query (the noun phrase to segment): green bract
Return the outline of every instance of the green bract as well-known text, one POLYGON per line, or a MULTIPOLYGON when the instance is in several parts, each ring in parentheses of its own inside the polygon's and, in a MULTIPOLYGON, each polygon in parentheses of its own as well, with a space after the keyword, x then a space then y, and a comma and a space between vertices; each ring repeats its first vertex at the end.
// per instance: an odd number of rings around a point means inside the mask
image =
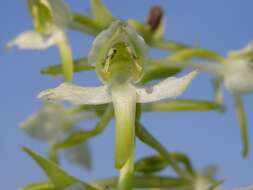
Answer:
POLYGON ((193 72, 183 77, 179 78, 170 77, 153 86, 145 87, 138 87, 133 84, 141 79, 142 70, 147 57, 145 44, 143 39, 132 29, 124 23, 116 20, 109 28, 104 31, 94 40, 93 47, 89 55, 89 61, 96 65, 97 74, 106 85, 99 87, 80 87, 69 83, 65 83, 54 89, 45 90, 39 94, 39 98, 47 100, 57 100, 68 101, 75 104, 89 104, 94 105, 99 104, 103 104, 112 102, 114 107, 116 126, 116 133, 115 166, 122 171, 119 181, 119 189, 130 189, 134 167, 134 152, 135 130, 135 122, 136 102, 145 103, 157 101, 163 99, 179 96, 187 87, 197 72, 193 72))

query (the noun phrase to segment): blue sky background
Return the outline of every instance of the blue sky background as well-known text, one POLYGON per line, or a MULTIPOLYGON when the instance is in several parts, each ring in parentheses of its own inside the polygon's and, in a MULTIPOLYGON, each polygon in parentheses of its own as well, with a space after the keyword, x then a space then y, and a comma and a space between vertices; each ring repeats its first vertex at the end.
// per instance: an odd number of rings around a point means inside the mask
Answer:
MULTIPOLYGON (((31 114, 40 108, 42 104, 36 97, 40 90, 58 85, 62 81, 62 77, 56 79, 49 77, 41 76, 39 72, 41 68, 59 61, 57 51, 54 47, 47 51, 30 51, 8 50, 4 48, 5 43, 21 32, 32 29, 32 23, 27 11, 25 1, 10 0, 1 2, 0 13, 0 87, 0 125, 1 129, 0 136, 0 188, 6 190, 15 190, 29 183, 42 180, 46 178, 39 168, 21 150, 21 146, 27 146, 41 153, 45 153, 46 145, 33 140, 24 134, 17 126, 31 114)), ((194 165, 200 169, 209 164, 217 164, 219 168, 218 177, 226 179, 224 187, 229 188, 253 184, 253 152, 252 148, 249 158, 245 161, 241 156, 241 145, 240 136, 233 105, 233 100, 229 93, 225 91, 225 100, 228 110, 223 114, 215 112, 203 113, 165 113, 145 114, 142 119, 144 124, 168 149, 186 152, 193 160, 194 165)), ((224 55, 228 50, 241 48, 253 38, 253 27, 252 23, 253 13, 252 8, 253 0, 214 0, 210 1, 196 0, 155 0, 131 0, 125 1, 103 0, 116 17, 123 19, 132 18, 144 21, 151 5, 160 4, 166 10, 166 38, 189 44, 198 44, 202 47, 214 50, 224 55)), ((64 167, 74 175, 86 180, 90 180, 118 174, 113 168, 114 136, 114 126, 111 124, 102 135, 90 141, 94 163, 92 171, 85 171, 77 167, 64 163, 64 167)), ((201 74, 182 97, 206 100, 212 100, 212 92, 209 75, 201 74)), ((92 38, 81 34, 71 32, 70 36, 75 58, 86 55, 91 46, 92 38)), ((243 98, 248 118, 250 142, 253 147, 253 95, 248 95, 243 98)), ((96 85, 100 83, 92 72, 75 75, 75 81, 83 85, 96 85)), ((83 0, 67 1, 73 9, 81 12, 87 12, 89 5, 88 1, 83 0)), ((137 141, 137 158, 153 151, 137 141)), ((165 54, 154 50, 153 55, 158 57, 165 54)))

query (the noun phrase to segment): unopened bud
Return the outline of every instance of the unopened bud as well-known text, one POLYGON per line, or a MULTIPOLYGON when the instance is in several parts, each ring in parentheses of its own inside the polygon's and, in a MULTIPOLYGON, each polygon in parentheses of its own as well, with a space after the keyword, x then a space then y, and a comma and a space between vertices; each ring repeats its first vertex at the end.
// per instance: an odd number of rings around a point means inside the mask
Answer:
POLYGON ((151 7, 148 18, 147 23, 147 24, 152 32, 153 32, 158 28, 162 21, 164 14, 164 13, 163 9, 159 6, 154 6, 152 7, 151 7))

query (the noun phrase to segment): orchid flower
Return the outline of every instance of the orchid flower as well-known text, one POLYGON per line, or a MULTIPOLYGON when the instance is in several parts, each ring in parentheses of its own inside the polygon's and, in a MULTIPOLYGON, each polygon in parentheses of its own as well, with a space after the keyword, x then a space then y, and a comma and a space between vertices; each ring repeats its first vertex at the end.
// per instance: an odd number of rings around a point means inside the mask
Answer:
POLYGON ((135 85, 141 78, 144 71, 144 65, 147 61, 147 47, 142 37, 137 34, 138 33, 122 21, 116 21, 111 24, 109 28, 100 33, 93 42, 93 46, 89 54, 88 59, 89 63, 94 64, 96 69, 96 73, 104 85, 97 87, 82 87, 69 83, 62 83, 59 87, 43 91, 37 96, 45 100, 67 101, 77 105, 84 104, 94 105, 110 103, 112 102, 114 109, 116 124, 116 135, 115 164, 116 168, 120 169, 121 175, 119 181, 119 189, 130 189, 134 166, 135 123, 136 103, 145 103, 157 101, 168 98, 173 98, 179 96, 188 86, 197 73, 196 71, 180 78, 170 77, 153 86, 147 87, 139 87, 135 85))
MULTIPOLYGON (((240 123, 241 133, 243 144, 243 155, 245 158, 248 154, 248 148, 247 125, 246 117, 245 115, 243 105, 241 99, 241 95, 249 93, 253 91, 253 42, 250 42, 246 47, 240 50, 233 51, 229 52, 227 58, 223 59, 221 64, 211 63, 207 63, 203 64, 195 62, 173 62, 171 58, 169 57, 159 60, 160 62, 167 63, 166 65, 170 67, 185 68, 197 69, 201 71, 210 73, 216 76, 216 82, 215 86, 216 90, 215 95, 216 100, 221 104, 223 100, 222 89, 220 85, 222 81, 224 85, 227 90, 228 90, 233 94, 237 113, 237 116, 240 123)), ((183 52, 178 52, 176 57, 180 57, 179 53, 183 55, 183 52)), ((182 51, 188 51, 187 49, 182 51)))
POLYGON ((66 82, 72 80, 73 70, 72 55, 67 38, 64 31, 70 23, 72 16, 69 7, 65 4, 63 0, 28 0, 28 4, 31 15, 32 15, 35 31, 27 31, 22 33, 15 38, 7 44, 7 47, 17 47, 21 49, 46 49, 52 46, 56 45, 58 46, 63 65, 62 65, 64 72, 64 78, 66 82))
MULTIPOLYGON (((73 131, 75 131, 75 126, 78 122, 96 117, 95 113, 91 112, 82 113, 76 113, 71 110, 73 109, 65 109, 62 105, 58 104, 45 104, 40 110, 32 115, 25 121, 20 125, 23 130, 30 136, 34 138, 43 142, 47 142, 49 145, 49 155, 52 160, 57 161, 57 152, 53 149, 54 145, 63 139, 67 136, 72 134, 73 131)), ((91 160, 89 152, 89 147, 87 142, 80 144, 64 149, 65 157, 71 162, 82 166, 89 169, 91 166, 91 160)))

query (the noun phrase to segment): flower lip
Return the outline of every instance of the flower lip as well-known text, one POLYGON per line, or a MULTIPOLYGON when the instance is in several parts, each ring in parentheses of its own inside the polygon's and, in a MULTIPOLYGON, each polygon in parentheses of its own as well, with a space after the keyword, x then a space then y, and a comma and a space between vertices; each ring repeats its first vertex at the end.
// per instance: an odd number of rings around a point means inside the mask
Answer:
MULTIPOLYGON (((138 66, 142 69, 144 64, 147 60, 148 55, 147 50, 148 49, 142 37, 134 30, 128 26, 125 22, 119 21, 114 21, 108 28, 100 33, 95 39, 93 43, 93 46, 88 56, 88 62, 96 66, 96 71, 101 80, 106 83, 108 82, 107 76, 102 72, 104 69, 105 62, 108 61, 108 57, 110 56, 112 48, 113 49, 118 43, 126 44, 138 62, 138 66)), ((136 77, 139 79, 142 76, 140 74, 140 77, 136 77)))

